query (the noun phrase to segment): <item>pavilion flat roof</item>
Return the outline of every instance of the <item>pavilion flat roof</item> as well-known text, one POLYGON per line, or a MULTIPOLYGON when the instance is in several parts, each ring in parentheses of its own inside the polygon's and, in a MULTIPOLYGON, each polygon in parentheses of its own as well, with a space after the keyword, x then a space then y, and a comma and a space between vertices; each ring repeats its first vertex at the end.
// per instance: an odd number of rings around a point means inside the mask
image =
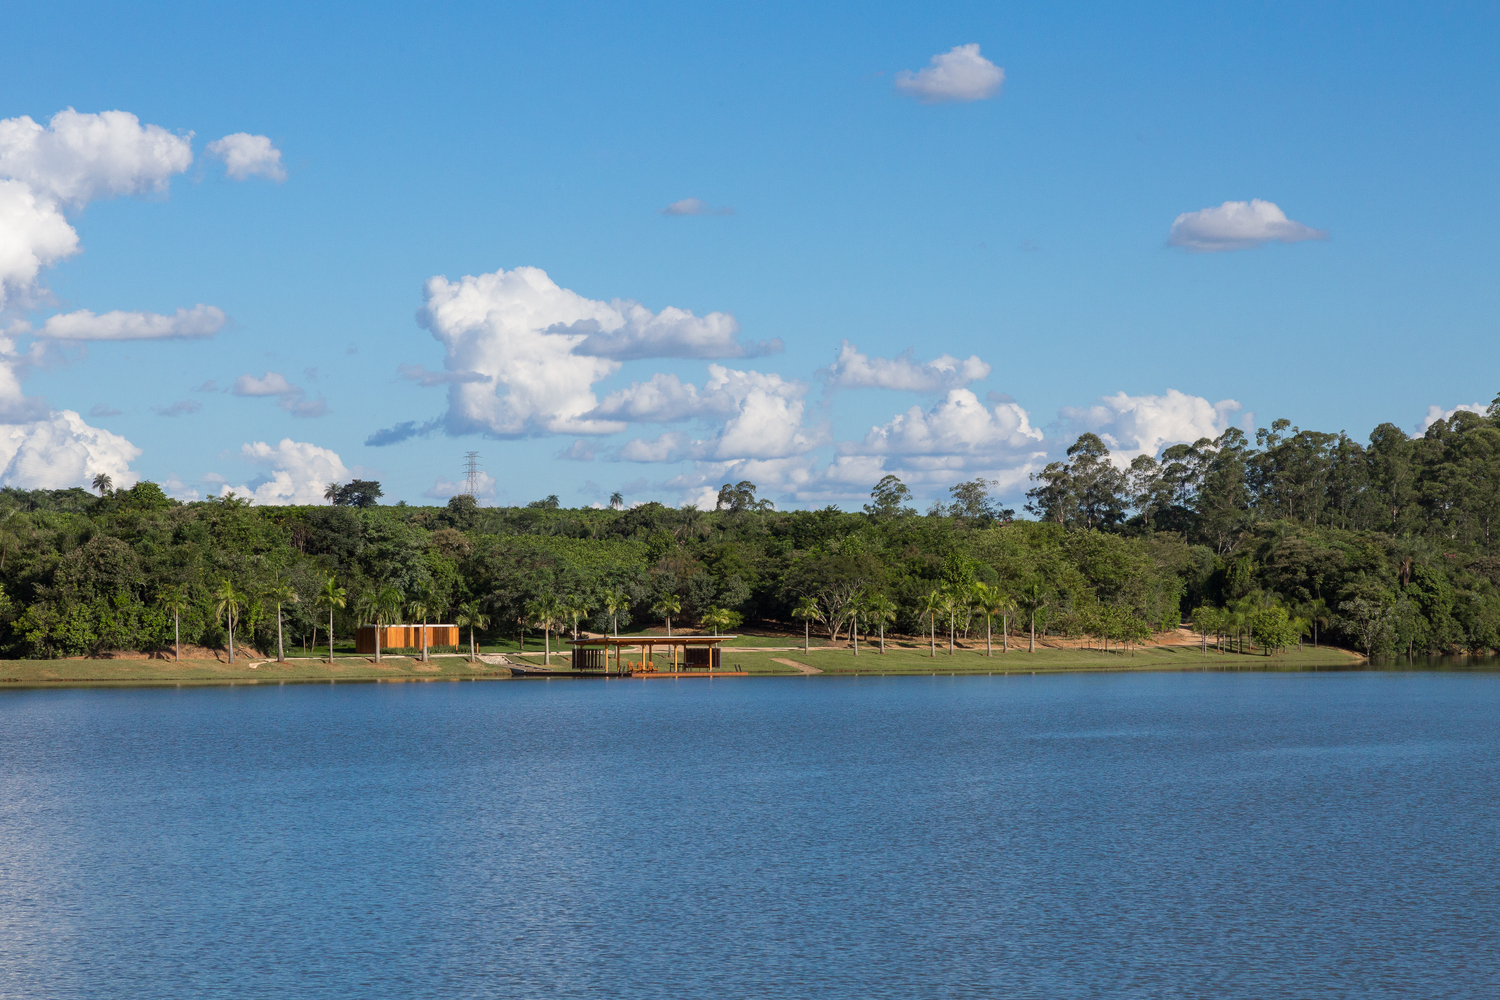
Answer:
POLYGON ((714 644, 737 638, 737 635, 706 636, 700 635, 664 636, 646 635, 634 636, 608 636, 580 639, 569 639, 564 641, 576 645, 612 644, 619 645, 673 645, 714 644))

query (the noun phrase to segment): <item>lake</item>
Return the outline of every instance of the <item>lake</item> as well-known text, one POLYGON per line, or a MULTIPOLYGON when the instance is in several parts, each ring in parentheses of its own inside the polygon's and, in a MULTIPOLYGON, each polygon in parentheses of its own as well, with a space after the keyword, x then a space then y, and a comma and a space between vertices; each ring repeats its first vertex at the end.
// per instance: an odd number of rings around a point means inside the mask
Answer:
POLYGON ((652 997, 1424 998, 1500 996, 1500 674, 1358 672, 509 682, 0 692, 0 997, 652 997))

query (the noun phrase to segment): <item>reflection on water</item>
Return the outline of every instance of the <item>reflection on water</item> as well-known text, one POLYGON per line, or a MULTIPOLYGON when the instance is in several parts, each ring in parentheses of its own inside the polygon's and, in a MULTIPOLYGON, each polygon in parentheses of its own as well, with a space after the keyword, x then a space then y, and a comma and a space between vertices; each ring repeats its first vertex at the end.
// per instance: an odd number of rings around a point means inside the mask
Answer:
POLYGON ((574 682, 3 692, 0 703, 0 997, 1153 997, 1492 997, 1500 995, 1500 795, 1500 675, 1464 670, 574 682))

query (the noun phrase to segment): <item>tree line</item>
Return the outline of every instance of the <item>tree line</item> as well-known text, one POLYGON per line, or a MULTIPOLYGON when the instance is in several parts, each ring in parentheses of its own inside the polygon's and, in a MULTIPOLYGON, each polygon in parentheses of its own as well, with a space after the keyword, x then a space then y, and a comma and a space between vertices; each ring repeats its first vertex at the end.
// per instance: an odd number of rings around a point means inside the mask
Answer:
POLYGON ((1117 465, 1101 439, 1088 433, 1034 478, 1024 519, 997 503, 986 480, 958 483, 923 513, 898 477, 884 477, 861 510, 777 511, 750 482, 726 483, 713 510, 615 502, 607 509, 569 509, 552 497, 521 507, 482 507, 464 495, 439 508, 379 504, 379 483, 332 484, 327 506, 259 507, 232 496, 179 504, 149 481, 127 489, 0 491, 0 651, 7 657, 85 655, 112 649, 170 649, 176 641, 222 649, 235 640, 264 650, 345 639, 362 623, 461 620, 476 642, 523 638, 549 646, 558 632, 619 632, 651 626, 728 631, 748 625, 881 646, 887 634, 923 639, 932 653, 960 644, 1031 648, 1035 636, 1067 635, 1116 649, 1190 620, 1214 646, 1281 646, 1305 637, 1380 654, 1500 648, 1500 559, 1492 521, 1500 509, 1500 413, 1487 414, 1457 413, 1413 439, 1385 424, 1365 444, 1276 422, 1252 441, 1238 430, 1117 465))

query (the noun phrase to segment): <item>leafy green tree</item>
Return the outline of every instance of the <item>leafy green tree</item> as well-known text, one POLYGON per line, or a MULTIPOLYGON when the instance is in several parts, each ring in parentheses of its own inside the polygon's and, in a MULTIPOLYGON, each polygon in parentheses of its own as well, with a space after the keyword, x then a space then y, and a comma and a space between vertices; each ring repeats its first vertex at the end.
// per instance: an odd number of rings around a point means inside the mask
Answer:
POLYGON ((871 491, 872 503, 864 505, 864 512, 875 520, 887 520, 914 515, 916 510, 909 506, 912 500, 911 490, 896 476, 888 473, 871 491))
POLYGON ((555 510, 560 508, 560 501, 557 495, 553 494, 541 500, 529 502, 526 506, 531 509, 538 509, 555 510))
POLYGON ((1382 603, 1361 596, 1340 603, 1341 623, 1363 646, 1367 658, 1372 657, 1375 649, 1383 644, 1389 628, 1388 621, 1389 611, 1382 603))
POLYGON ((356 479, 347 484, 330 484, 324 495, 333 505, 361 508, 375 507, 383 493, 380 482, 356 479))
POLYGON ((715 510, 737 513, 772 510, 775 506, 769 499, 756 500, 757 486, 752 482, 746 480, 732 485, 726 482, 719 491, 715 510))
POLYGON ((1275 650, 1285 649, 1296 642, 1301 633, 1298 623, 1293 622, 1284 606, 1277 605, 1272 607, 1262 608, 1253 613, 1251 620, 1251 627, 1254 638, 1263 648, 1268 656, 1275 650))
POLYGON ((1203 650, 1206 657, 1208 635, 1219 633, 1222 616, 1221 610, 1210 605, 1204 605, 1193 610, 1191 614, 1191 623, 1194 631, 1202 636, 1203 650))

